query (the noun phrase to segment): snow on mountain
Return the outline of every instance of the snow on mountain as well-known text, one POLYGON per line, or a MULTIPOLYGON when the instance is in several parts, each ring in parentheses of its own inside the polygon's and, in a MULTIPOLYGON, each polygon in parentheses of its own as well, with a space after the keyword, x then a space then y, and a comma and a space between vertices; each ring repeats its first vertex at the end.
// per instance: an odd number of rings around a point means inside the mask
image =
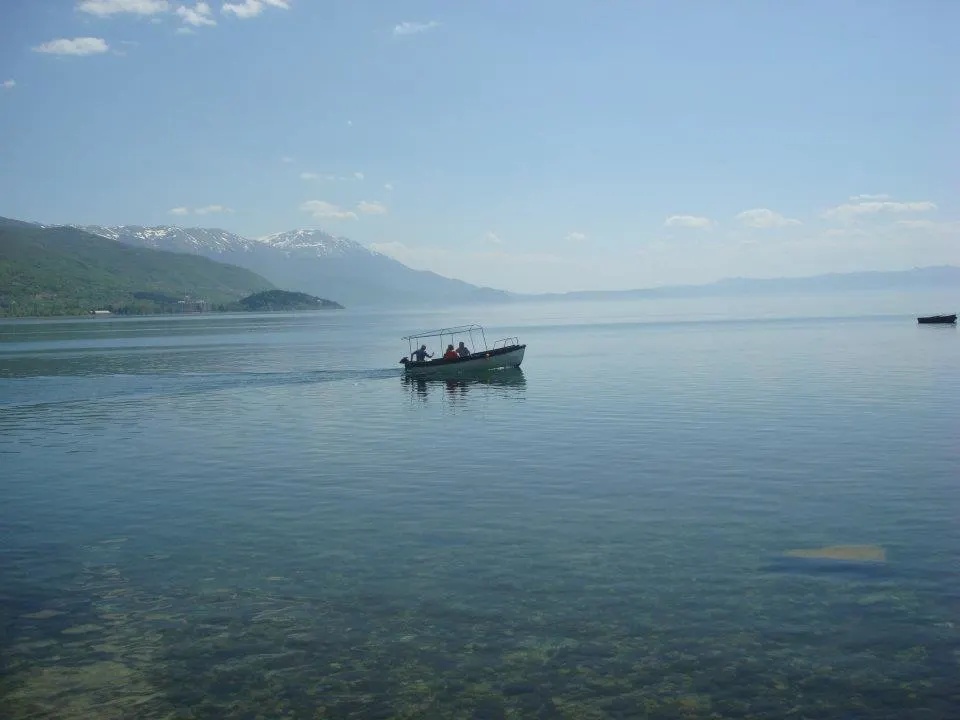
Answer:
POLYGON ((149 227, 124 225, 112 227, 96 226, 73 226, 87 232, 128 244, 162 250, 200 254, 220 254, 239 252, 250 252, 257 247, 255 242, 243 237, 220 229, 210 228, 183 228, 175 226, 161 226, 149 227))
POLYGON ((269 235, 257 238, 257 241, 271 247, 288 251, 296 251, 318 257, 342 257, 352 254, 361 253, 369 255, 379 254, 354 241, 325 232, 321 230, 304 228, 269 235))
POLYGON ((85 231, 126 244, 160 250, 202 255, 217 261, 240 266, 259 274, 280 288, 304 292, 340 302, 348 306, 361 305, 448 304, 505 299, 505 293, 447 278, 428 272, 414 270, 385 255, 376 252, 354 241, 316 229, 303 228, 250 239, 217 228, 185 228, 174 226, 72 226, 85 231))

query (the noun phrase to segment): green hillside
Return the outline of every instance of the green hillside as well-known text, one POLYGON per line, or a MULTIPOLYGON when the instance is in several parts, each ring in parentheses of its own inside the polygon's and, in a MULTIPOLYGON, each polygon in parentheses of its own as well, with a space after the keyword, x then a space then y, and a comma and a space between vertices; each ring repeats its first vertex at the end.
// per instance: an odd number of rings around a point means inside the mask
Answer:
POLYGON ((274 288, 270 282, 249 270, 216 262, 205 257, 133 247, 75 229, 63 227, 47 228, 0 217, 0 316, 36 316, 84 314, 96 309, 106 309, 121 313, 173 312, 182 307, 177 301, 186 297, 205 300, 211 309, 234 302, 253 293, 274 288))
POLYGON ((303 293, 278 290, 267 290, 242 299, 239 304, 243 310, 260 312, 269 311, 284 311, 330 309, 344 309, 341 305, 333 301, 320 298, 303 293))

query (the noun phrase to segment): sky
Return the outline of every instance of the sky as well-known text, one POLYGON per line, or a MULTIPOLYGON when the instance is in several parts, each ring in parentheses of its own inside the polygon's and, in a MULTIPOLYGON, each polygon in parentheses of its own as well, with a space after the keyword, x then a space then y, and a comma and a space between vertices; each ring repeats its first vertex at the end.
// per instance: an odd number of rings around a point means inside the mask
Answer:
POLYGON ((50 223, 216 226, 251 238, 300 227, 318 227, 368 245, 405 263, 487 286, 523 292, 617 289, 706 282, 725 277, 766 277, 960 264, 959 44, 960 3, 953 0, 723 0, 492 0, 370 1, 354 0, 43 0, 1 0, 0 5, 0 216, 50 223))

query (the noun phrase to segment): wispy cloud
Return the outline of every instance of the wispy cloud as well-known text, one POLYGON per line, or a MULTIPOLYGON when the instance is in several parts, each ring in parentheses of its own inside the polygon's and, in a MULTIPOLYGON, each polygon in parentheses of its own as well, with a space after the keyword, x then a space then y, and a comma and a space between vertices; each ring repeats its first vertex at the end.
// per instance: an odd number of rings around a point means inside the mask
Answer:
POLYGON ((960 239, 960 221, 936 221, 924 219, 905 219, 896 221, 897 226, 913 230, 917 230, 934 231, 946 234, 952 238, 960 239))
POLYGON ((169 12, 172 6, 168 0, 84 0, 77 5, 77 10, 100 17, 107 17, 119 14, 131 14, 145 16, 155 15, 169 12))
POLYGON ((343 210, 336 205, 322 200, 310 200, 301 204, 300 209, 318 219, 333 219, 340 220, 351 219, 356 220, 357 216, 355 212, 343 210))
MULTIPOLYGON (((338 179, 334 174, 325 174, 309 171, 305 171, 300 173, 299 177, 303 180, 307 181, 322 180, 333 181, 338 179)), ((344 179, 346 178, 339 178, 344 179)))
POLYGON ((384 189, 389 192, 391 192, 394 188, 392 184, 391 183, 388 183, 384 184, 384 189))
POLYGON ((496 245, 502 245, 503 241, 497 234, 489 230, 484 236, 484 241, 491 244, 496 245))
POLYGON ((779 228, 789 226, 802 224, 799 220, 792 218, 788 218, 772 210, 764 208, 758 208, 742 211, 735 217, 743 224, 749 227, 763 229, 779 228))
POLYGON ((16 85, 16 81, 13 79, 10 79, 3 81, 2 86, 5 89, 13 89, 16 85))
POLYGON ((705 217, 686 215, 674 215, 666 218, 664 225, 668 227, 681 227, 699 229, 709 229, 715 224, 713 220, 705 217))
POLYGON ((233 14, 238 18, 245 19, 255 17, 261 14, 266 7, 272 7, 284 9, 290 9, 290 4, 289 0, 244 0, 244 2, 236 3, 224 3, 221 10, 222 14, 233 14))
POLYGON ((373 201, 361 201, 356 205, 359 211, 364 214, 385 214, 389 211, 386 206, 379 202, 373 201))
POLYGON ((110 48, 103 39, 91 37, 82 37, 71 39, 63 38, 52 40, 32 48, 34 52, 56 55, 79 56, 93 55, 107 52, 110 48))
POLYGON ((281 162, 288 164, 295 162, 295 158, 288 156, 282 156, 281 158, 281 162))
POLYGON ((923 219, 918 219, 916 220, 899 220, 895 223, 900 226, 915 229, 934 229, 940 225, 934 221, 923 219))
POLYGON ((586 241, 587 237, 585 233, 575 231, 568 234, 565 238, 567 241, 576 242, 581 242, 586 241))
POLYGON ((189 214, 190 212, 189 208, 185 207, 176 207, 169 210, 168 213, 172 215, 180 216, 184 216, 189 214))
POLYGON ((193 212, 198 215, 202 215, 218 213, 232 213, 233 211, 231 208, 221 205, 214 204, 196 208, 193 212))
POLYGON ((186 26, 182 26, 176 29, 175 34, 182 35, 192 35, 196 34, 196 30, 191 27, 186 26))
POLYGON ((217 24, 213 18, 211 9, 208 3, 203 1, 197 3, 191 8, 184 6, 180 6, 176 9, 176 13, 186 25, 197 27, 202 26, 212 26, 217 24))
POLYGON ((449 258, 452 254, 446 249, 434 247, 412 247, 398 241, 391 241, 387 242, 374 243, 369 246, 371 250, 393 258, 409 266, 422 269, 431 264, 449 258))
POLYGON ((886 200, 892 197, 888 194, 861 194, 852 196, 848 199, 851 201, 876 200, 886 200))
POLYGON ((824 218, 833 220, 848 221, 854 220, 862 216, 883 213, 929 212, 937 209, 936 203, 929 201, 912 201, 908 202, 886 201, 864 201, 862 202, 845 204, 829 209, 822 214, 824 218))
POLYGON ((421 22, 416 22, 408 21, 397 24, 393 29, 393 36, 403 36, 417 34, 429 31, 439 26, 439 22, 435 21, 421 22))
POLYGON ((363 181, 365 176, 363 172, 354 172, 353 175, 355 179, 363 181))

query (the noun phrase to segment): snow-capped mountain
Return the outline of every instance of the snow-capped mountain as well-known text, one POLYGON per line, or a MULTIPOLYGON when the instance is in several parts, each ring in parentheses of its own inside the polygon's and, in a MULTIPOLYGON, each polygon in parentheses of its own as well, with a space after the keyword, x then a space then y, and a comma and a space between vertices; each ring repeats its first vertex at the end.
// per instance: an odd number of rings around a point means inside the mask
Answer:
POLYGON ((184 228, 173 226, 147 227, 128 225, 110 227, 98 226, 74 226, 87 232, 127 244, 157 249, 206 255, 212 253, 250 252, 258 247, 254 241, 220 229, 196 228, 184 228))
POLYGON ((298 229, 285 232, 277 233, 258 238, 257 241, 265 245, 290 252, 295 251, 317 257, 342 257, 356 253, 375 255, 379 254, 354 241, 316 229, 298 229))
POLYGON ((161 250, 202 255, 217 261, 237 265, 254 271, 282 289, 305 292, 352 306, 361 305, 404 305, 426 303, 448 304, 506 300, 508 295, 500 291, 479 287, 424 271, 414 270, 389 257, 374 251, 354 241, 316 229, 303 228, 252 239, 214 228, 185 228, 173 226, 146 227, 128 225, 124 226, 72 226, 125 244, 161 250))

